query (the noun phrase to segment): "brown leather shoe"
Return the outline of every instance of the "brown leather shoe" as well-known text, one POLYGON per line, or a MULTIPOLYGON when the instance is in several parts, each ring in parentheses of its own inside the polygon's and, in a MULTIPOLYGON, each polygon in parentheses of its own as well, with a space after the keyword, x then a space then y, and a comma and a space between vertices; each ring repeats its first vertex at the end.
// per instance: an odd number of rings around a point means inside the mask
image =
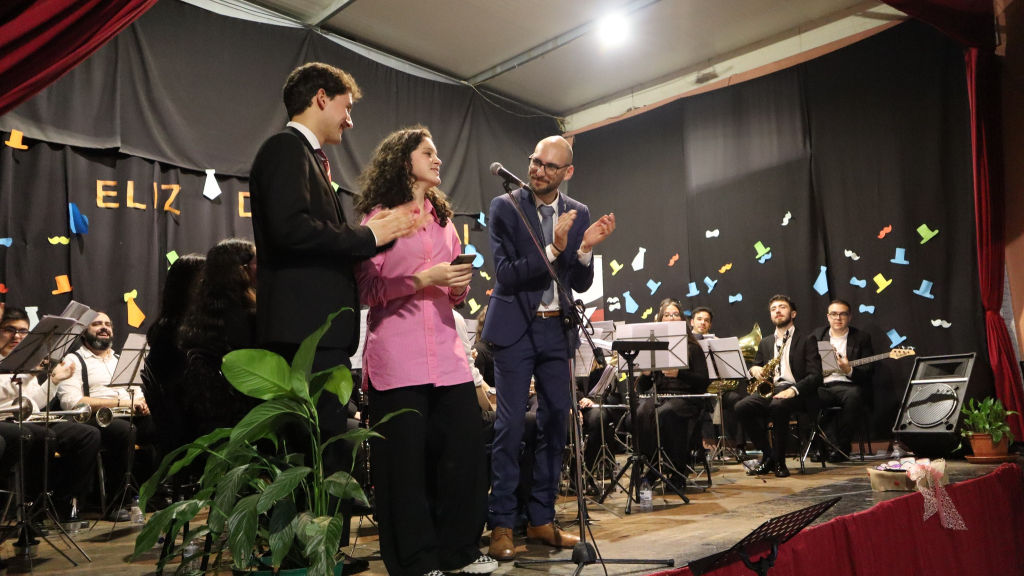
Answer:
POLYGON ((490 543, 488 551, 488 555, 493 558, 500 561, 510 561, 515 559, 515 549, 513 541, 513 531, 511 528, 497 527, 491 531, 490 538, 490 543))
POLYGON ((527 530, 527 540, 536 540, 553 547, 560 548, 572 548, 579 542, 579 538, 558 528, 552 522, 544 525, 536 527, 532 525, 528 525, 527 530))

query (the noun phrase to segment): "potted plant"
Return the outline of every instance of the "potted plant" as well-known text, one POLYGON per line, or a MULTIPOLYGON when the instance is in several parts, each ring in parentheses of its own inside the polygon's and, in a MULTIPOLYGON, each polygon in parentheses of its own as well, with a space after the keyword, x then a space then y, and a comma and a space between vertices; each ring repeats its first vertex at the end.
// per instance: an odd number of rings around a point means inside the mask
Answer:
MULTIPOLYGON (((225 543, 233 557, 233 572, 265 571, 316 576, 340 574, 341 565, 336 560, 343 523, 336 506, 331 510, 331 497, 367 502, 359 483, 343 470, 325 477, 322 458, 325 447, 343 439, 357 444, 372 436, 381 437, 371 429, 358 429, 327 439, 321 438, 316 406, 321 393, 337 394, 342 405, 348 404, 353 385, 351 373, 345 365, 312 374, 311 368, 317 344, 337 313, 330 315, 326 323, 303 341, 290 366, 280 355, 264 350, 251 349, 232 351, 223 358, 222 371, 226 379, 242 393, 262 400, 234 428, 217 430, 167 455, 154 475, 140 489, 140 503, 144 507, 161 479, 175 474, 204 454, 206 459, 195 497, 172 505, 152 515, 137 538, 132 560, 152 549, 162 533, 192 523, 201 511, 208 509, 207 521, 185 534, 182 545, 160 560, 158 570, 192 541, 211 535, 215 544, 209 553, 202 550, 183 557, 178 573, 185 572, 190 561, 210 553, 220 560, 225 543), (309 454, 289 452, 277 434, 282 426, 294 422, 308 435, 309 454), (279 448, 274 455, 256 449, 256 443, 279 448)), ((396 412, 384 417, 383 422, 401 412, 396 412)))
POLYGON ((1000 400, 989 397, 978 403, 972 398, 961 410, 965 416, 961 433, 969 439, 975 457, 983 457, 1006 456, 1008 452, 1008 444, 1014 441, 1014 437, 1006 421, 1006 416, 1017 412, 1007 411, 1000 400))

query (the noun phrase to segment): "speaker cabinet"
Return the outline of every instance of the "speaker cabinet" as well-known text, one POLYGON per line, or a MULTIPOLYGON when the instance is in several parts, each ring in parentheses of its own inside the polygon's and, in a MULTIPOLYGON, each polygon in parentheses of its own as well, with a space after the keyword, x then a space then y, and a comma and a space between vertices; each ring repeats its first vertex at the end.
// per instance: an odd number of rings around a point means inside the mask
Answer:
POLYGON ((976 353, 952 355, 927 357, 917 357, 893 431, 896 438, 917 456, 933 458, 947 456, 961 444, 960 428, 961 406, 971 398, 981 399, 992 390, 991 372, 985 363, 977 361, 976 353))

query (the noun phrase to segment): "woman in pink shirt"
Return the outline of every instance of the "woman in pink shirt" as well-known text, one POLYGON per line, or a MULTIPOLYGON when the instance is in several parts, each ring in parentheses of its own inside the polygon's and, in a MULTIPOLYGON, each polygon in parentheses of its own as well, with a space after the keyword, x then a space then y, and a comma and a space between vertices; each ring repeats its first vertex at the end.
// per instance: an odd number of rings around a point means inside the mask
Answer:
POLYGON ((371 468, 379 526, 381 555, 390 576, 440 576, 438 571, 480 574, 495 571, 497 562, 479 551, 479 540, 485 523, 487 486, 482 420, 467 359, 456 329, 451 306, 465 299, 473 266, 449 264, 462 251, 447 198, 439 189, 441 163, 429 131, 419 126, 392 133, 380 144, 359 180, 363 191, 354 204, 365 222, 382 210, 401 209, 416 212, 422 224, 415 234, 396 240, 393 248, 361 263, 355 269, 362 301, 369 306, 362 375, 368 390, 370 424, 379 423, 384 415, 402 409, 414 409, 383 423, 377 429, 384 438, 371 439, 371 468))

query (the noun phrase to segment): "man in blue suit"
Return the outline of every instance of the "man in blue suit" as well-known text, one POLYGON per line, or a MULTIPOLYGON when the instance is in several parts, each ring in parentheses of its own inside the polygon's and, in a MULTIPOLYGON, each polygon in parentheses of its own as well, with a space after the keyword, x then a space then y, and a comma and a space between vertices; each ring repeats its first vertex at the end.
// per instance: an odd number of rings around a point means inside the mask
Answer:
POLYGON ((535 378, 538 399, 536 461, 529 507, 527 537, 556 547, 572 548, 579 539, 554 526, 554 508, 571 404, 569 354, 576 345, 576 334, 568 330, 561 316, 573 303, 558 295, 543 258, 547 257, 565 288, 583 292, 591 287, 594 274, 592 249, 610 235, 615 227, 614 214, 606 215, 591 225, 588 207, 560 193, 557 187, 573 175, 571 145, 559 135, 540 140, 530 158, 529 189, 520 189, 512 193, 544 249, 539 252, 508 194, 499 196, 491 203, 489 228, 497 280, 489 301, 488 315, 482 338, 493 345, 497 396, 497 415, 492 455, 492 488, 489 501, 489 524, 492 528, 489 555, 498 560, 514 560, 513 528, 516 514, 515 490, 519 480, 518 461, 531 378, 535 378))

